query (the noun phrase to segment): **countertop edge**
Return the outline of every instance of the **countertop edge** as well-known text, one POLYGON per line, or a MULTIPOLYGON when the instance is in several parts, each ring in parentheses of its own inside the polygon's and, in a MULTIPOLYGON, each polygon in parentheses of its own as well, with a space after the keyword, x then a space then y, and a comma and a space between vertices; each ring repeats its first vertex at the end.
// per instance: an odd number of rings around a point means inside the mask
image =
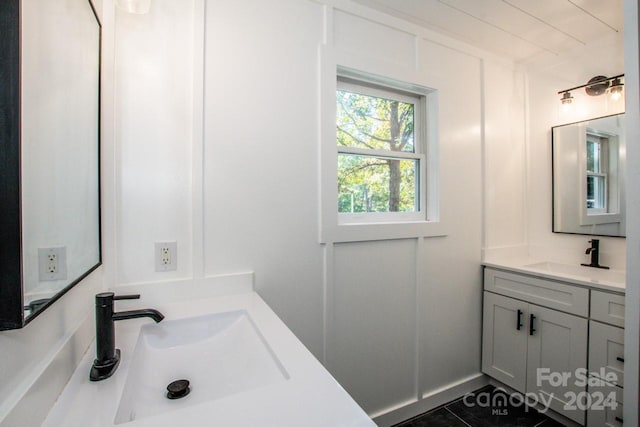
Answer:
POLYGON ((591 289, 620 294, 624 295, 626 292, 626 286, 605 281, 595 280, 586 280, 578 277, 548 272, 526 267, 526 265, 544 261, 530 258, 524 259, 519 257, 518 259, 500 260, 484 260, 480 263, 485 267, 508 271, 531 276, 543 278, 560 282, 568 283, 591 289))

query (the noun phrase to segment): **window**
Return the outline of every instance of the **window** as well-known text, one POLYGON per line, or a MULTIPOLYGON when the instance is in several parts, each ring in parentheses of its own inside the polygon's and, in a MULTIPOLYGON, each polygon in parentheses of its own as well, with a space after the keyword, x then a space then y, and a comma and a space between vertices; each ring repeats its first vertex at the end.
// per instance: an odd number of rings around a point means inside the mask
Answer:
POLYGON ((624 209, 624 202, 621 196, 624 176, 621 162, 620 151, 622 149, 619 135, 610 131, 618 131, 619 126, 609 126, 601 124, 605 129, 586 128, 580 136, 579 149, 580 160, 579 165, 580 182, 582 183, 577 201, 579 205, 579 226, 589 226, 609 224, 620 224, 623 220, 620 214, 624 209))
POLYGON ((587 136, 586 176, 587 194, 586 201, 588 214, 598 214, 608 212, 608 178, 608 138, 588 133, 587 136))
POLYGON ((336 94, 336 121, 338 192, 337 208, 340 222, 366 222, 412 220, 426 220, 426 202, 425 185, 426 169, 422 135, 424 126, 425 96, 339 77, 336 94))
POLYGON ((320 204, 320 218, 319 240, 323 243, 366 241, 448 235, 448 224, 440 216, 440 196, 438 113, 439 90, 427 86, 412 72, 408 74, 399 69, 391 77, 337 64, 332 49, 323 50, 320 91, 320 172, 319 176, 320 204))

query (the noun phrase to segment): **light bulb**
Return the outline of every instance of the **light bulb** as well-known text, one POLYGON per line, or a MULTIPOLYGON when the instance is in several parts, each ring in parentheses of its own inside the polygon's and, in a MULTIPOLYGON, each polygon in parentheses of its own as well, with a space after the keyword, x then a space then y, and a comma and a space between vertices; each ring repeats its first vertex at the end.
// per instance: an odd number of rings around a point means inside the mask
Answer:
POLYGON ((571 105, 573 101, 573 98, 570 92, 566 92, 565 91, 561 99, 562 106, 562 110, 566 112, 567 111, 571 109, 571 105))
POLYGON ((617 101, 622 97, 623 89, 623 82, 622 84, 620 80, 621 79, 617 78, 612 82, 610 89, 609 90, 611 98, 613 101, 617 101))

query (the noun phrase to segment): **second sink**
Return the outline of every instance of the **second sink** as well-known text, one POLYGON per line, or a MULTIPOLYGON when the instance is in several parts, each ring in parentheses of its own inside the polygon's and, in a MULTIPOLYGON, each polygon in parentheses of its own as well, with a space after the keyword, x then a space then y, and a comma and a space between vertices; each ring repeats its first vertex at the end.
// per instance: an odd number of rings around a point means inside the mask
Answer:
POLYGON ((603 281, 621 284, 625 284, 625 273, 621 271, 611 270, 604 270, 583 266, 558 263, 545 261, 526 265, 524 267, 529 269, 566 276, 578 277, 590 281, 603 281))

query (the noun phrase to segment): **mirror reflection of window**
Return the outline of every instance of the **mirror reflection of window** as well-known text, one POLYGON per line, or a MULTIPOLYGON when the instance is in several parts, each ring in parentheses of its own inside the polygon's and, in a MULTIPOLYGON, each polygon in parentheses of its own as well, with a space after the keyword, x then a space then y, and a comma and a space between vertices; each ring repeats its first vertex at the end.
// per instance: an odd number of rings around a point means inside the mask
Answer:
POLYGON ((625 181, 626 147, 624 131, 624 113, 552 127, 553 217, 553 232, 608 236, 625 236, 625 181))
POLYGON ((608 163, 607 159, 608 147, 608 138, 587 133, 587 151, 586 183, 587 185, 587 204, 588 214, 608 213, 607 197, 608 189, 608 163))

